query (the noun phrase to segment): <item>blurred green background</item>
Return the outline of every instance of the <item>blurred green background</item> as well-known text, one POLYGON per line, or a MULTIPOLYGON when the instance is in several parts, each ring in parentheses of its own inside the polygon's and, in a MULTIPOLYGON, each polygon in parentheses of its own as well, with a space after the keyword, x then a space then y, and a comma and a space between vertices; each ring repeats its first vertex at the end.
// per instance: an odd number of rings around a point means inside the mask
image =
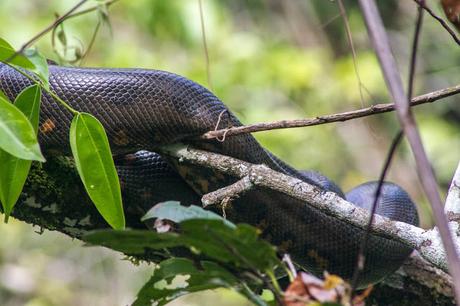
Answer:
MULTIPOLYGON (((122 0, 109 7, 112 29, 103 25, 90 52, 80 65, 104 67, 140 67, 166 70, 183 75, 209 88, 228 105, 245 123, 309 117, 351 110, 377 103, 389 102, 378 64, 368 43, 366 31, 355 1, 344 1, 357 54, 356 64, 361 82, 362 99, 349 44, 336 1, 312 0, 279 1, 275 0, 202 0, 210 65, 210 84, 207 79, 205 53, 203 49, 198 0, 122 0)), ((128 305, 153 268, 145 266, 135 267, 119 254, 100 248, 82 248, 82 243, 53 232, 36 233, 41 229, 15 221, 0 225, 0 306, 101 305, 128 305)), ((297 168, 318 170, 334 180, 346 191, 363 182, 377 179, 391 141, 399 126, 394 114, 390 113, 347 122, 297 129, 256 133, 255 137, 266 147, 297 168)), ((460 157, 460 97, 452 97, 436 103, 420 106, 414 109, 428 154, 438 177, 440 190, 444 196, 460 157)), ((444 30, 431 17, 426 17, 421 40, 416 79, 415 94, 421 94, 460 83, 460 53, 458 47, 444 30)), ((78 1, 20 0, 0 0, 0 36, 18 47, 54 20, 55 13, 64 13, 78 1)), ((403 78, 407 79, 408 62, 416 8, 413 1, 384 0, 379 2, 403 78)), ((432 225, 430 209, 422 193, 411 153, 405 142, 399 149, 388 178, 404 187, 418 204, 424 227, 432 225)), ((66 21, 64 26, 69 48, 66 55, 69 60, 88 46, 99 16, 93 13, 66 21)), ((175 305, 242 305, 246 301, 230 291, 220 290, 181 298, 175 305)), ((49 58, 57 60, 48 34, 36 46, 49 58)), ((440 15, 438 1, 428 1, 440 15)), ((94 6, 99 1, 88 1, 85 7, 94 6)))

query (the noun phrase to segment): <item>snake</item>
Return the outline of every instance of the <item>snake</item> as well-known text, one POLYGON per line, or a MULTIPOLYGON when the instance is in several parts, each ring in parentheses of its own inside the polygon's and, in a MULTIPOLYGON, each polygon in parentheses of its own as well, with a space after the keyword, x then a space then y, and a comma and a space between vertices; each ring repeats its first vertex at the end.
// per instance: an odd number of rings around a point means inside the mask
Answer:
MULTIPOLYGON (((357 206, 370 209, 378 182, 365 183, 344 194, 337 185, 325 176, 315 171, 296 170, 261 146, 251 134, 229 135, 224 141, 215 139, 203 140, 199 136, 213 129, 241 126, 241 122, 210 90, 186 78, 166 71, 129 68, 80 68, 49 65, 49 88, 57 95, 78 111, 90 113, 99 119, 106 131, 121 183, 124 205, 136 204, 146 211, 156 203, 168 200, 178 200, 184 205, 199 204, 203 195, 236 182, 239 178, 212 170, 176 161, 154 150, 160 146, 178 143, 239 159, 254 164, 262 164, 272 169, 316 186, 323 192, 333 192, 357 206)), ((290 255, 299 268, 320 276, 325 270, 349 280, 353 274, 360 245, 366 231, 326 214, 308 203, 269 189, 256 188, 233 200, 225 210, 227 218, 234 222, 252 224, 260 229, 262 237, 277 246, 279 251, 290 255)), ((364 252, 366 260, 358 282, 359 287, 378 282, 396 270, 412 252, 411 248, 399 242, 370 232, 367 247, 364 252)), ((42 150, 47 154, 70 155, 68 136, 72 114, 61 106, 48 93, 43 93, 40 117, 41 128, 38 137, 42 150)), ((415 205, 408 194, 399 186, 393 183, 384 182, 376 213, 391 219, 417 225, 418 217, 415 205)), ((30 80, 7 65, 0 64, 0 88, 12 101, 23 89, 32 84, 30 80)))

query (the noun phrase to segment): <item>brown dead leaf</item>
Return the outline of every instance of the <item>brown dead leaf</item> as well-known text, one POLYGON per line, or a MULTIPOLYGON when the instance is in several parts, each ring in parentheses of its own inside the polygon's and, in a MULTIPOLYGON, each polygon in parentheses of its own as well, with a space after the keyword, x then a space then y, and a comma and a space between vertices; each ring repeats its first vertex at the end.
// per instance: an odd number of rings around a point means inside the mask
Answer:
POLYGON ((331 288, 326 288, 325 286, 326 282, 310 274, 305 273, 301 271, 296 278, 290 285, 285 292, 285 298, 284 302, 286 306, 303 306, 308 305, 311 303, 318 302, 322 303, 327 302, 338 302, 340 299, 338 292, 335 287, 331 288))
MULTIPOLYGON (((285 291, 284 304, 287 306, 306 306, 319 305, 322 303, 336 303, 342 305, 349 305, 351 290, 351 286, 337 275, 325 274, 325 279, 322 280, 310 274, 301 271, 298 275, 285 291)), ((361 294, 353 298, 353 306, 364 306, 364 300, 370 293, 373 287, 369 287, 361 294)))

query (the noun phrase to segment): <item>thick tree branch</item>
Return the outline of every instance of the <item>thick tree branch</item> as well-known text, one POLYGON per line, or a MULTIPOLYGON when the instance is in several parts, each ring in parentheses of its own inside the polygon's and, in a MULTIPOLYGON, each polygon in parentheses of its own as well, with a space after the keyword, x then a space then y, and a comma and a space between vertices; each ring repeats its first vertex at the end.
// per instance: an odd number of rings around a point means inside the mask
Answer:
POLYGON ((366 304, 373 305, 455 305, 452 289, 452 279, 450 275, 434 267, 414 252, 408 260, 396 272, 374 287, 370 297, 366 300, 366 304))
MULTIPOLYGON (((219 138, 242 134, 278 129, 295 128, 311 126, 325 124, 335 122, 341 122, 382 113, 393 111, 395 110, 395 104, 391 103, 384 104, 377 104, 369 107, 356 110, 304 119, 286 120, 253 124, 210 131, 200 136, 201 139, 210 139, 219 138)), ((460 93, 460 84, 455 86, 435 91, 413 98, 410 105, 413 106, 434 102, 447 97, 460 93)))
MULTIPOLYGON (((362 229, 366 229, 370 215, 369 211, 360 208, 348 202, 332 192, 325 192, 317 187, 300 180, 275 171, 263 165, 255 165, 231 157, 178 145, 162 148, 162 153, 167 155, 177 160, 181 163, 187 163, 211 169, 240 178, 248 177, 251 183, 256 186, 270 189, 287 195, 293 198, 301 200, 329 215, 362 229)), ((440 269, 447 271, 447 264, 437 229, 427 230, 402 222, 394 221, 376 214, 372 224, 371 232, 393 240, 396 240, 417 250, 428 261, 440 269)), ((456 235, 459 226, 457 222, 451 222, 452 233, 456 235)), ((456 238, 456 244, 460 249, 460 239, 456 238)))

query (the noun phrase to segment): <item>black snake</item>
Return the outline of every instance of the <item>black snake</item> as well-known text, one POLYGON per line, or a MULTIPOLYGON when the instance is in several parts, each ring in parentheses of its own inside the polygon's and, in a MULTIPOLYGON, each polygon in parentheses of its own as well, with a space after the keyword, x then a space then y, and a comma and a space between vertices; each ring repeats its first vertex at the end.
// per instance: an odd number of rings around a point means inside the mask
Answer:
MULTIPOLYGON (((106 129, 119 171, 125 203, 141 203, 146 210, 159 201, 176 199, 185 204, 199 204, 201 195, 235 182, 236 178, 189 166, 180 166, 152 152, 159 145, 181 142, 200 148, 231 156, 255 164, 264 164, 273 169, 342 195, 339 188, 325 177, 314 172, 297 171, 268 152, 249 134, 228 137, 224 142, 197 140, 197 136, 215 128, 219 115, 223 115, 219 127, 237 126, 241 124, 219 99, 203 87, 183 77, 164 71, 133 69, 110 69, 68 68, 50 65, 50 84, 53 91, 77 110, 93 114, 100 120, 106 129)), ((227 212, 228 218, 233 221, 250 223, 262 229, 264 237, 290 254, 299 265, 307 270, 319 274, 324 270, 349 278, 354 270, 357 252, 363 231, 355 227, 328 216, 306 204, 270 190, 254 190, 232 203, 227 212)), ((412 250, 400 243, 371 234, 366 254, 366 265, 360 279, 361 285, 378 281, 399 267, 412 250)), ((48 95, 43 94, 40 124, 51 123, 54 128, 38 135, 43 151, 65 155, 69 153, 68 134, 72 114, 63 108, 48 95)), ((418 224, 417 212, 407 193, 395 184, 385 183, 377 213, 393 219, 413 224, 418 224)), ((9 67, 0 64, 0 88, 11 100, 23 89, 31 82, 9 67)), ((347 194, 346 199, 358 205, 369 209, 376 183, 368 183, 359 186, 347 194)))

